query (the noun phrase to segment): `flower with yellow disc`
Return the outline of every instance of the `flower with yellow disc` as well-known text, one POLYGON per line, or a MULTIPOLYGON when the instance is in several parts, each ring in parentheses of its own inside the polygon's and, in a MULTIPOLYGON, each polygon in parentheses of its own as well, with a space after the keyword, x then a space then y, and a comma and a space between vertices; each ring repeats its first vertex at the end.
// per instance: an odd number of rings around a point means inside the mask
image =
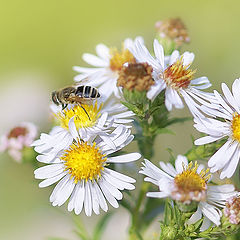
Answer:
POLYGON ((188 222, 188 224, 192 224, 196 222, 204 216, 204 219, 201 228, 202 231, 208 228, 213 223, 216 225, 220 225, 220 221, 222 214, 220 208, 223 208, 227 199, 235 194, 233 185, 229 184, 215 186, 211 186, 209 183, 210 176, 209 169, 204 170, 204 166, 196 163, 189 162, 185 156, 179 155, 175 162, 175 168, 169 163, 160 162, 160 169, 146 159, 140 172, 147 177, 143 180, 153 183, 159 187, 159 192, 151 192, 147 193, 147 197, 162 198, 169 197, 176 201, 181 206, 185 205, 186 210, 188 206, 194 206, 193 210, 196 209, 196 212, 191 217, 188 222))
MULTIPOLYGON (((53 191, 50 197, 53 206, 62 206, 69 198, 68 207, 69 211, 75 211, 76 214, 80 214, 84 207, 87 216, 91 216, 93 212, 98 215, 101 209, 106 212, 108 208, 107 202, 111 205, 116 208, 119 206, 117 200, 121 200, 123 196, 120 190, 132 190, 136 187, 132 184, 136 181, 134 179, 109 168, 108 165, 112 163, 126 163, 138 160, 142 156, 138 153, 133 153, 110 157, 109 154, 119 151, 133 140, 133 135, 131 135, 130 129, 120 125, 108 136, 115 146, 114 150, 100 138, 95 141, 90 140, 86 141, 81 140, 76 130, 76 126, 73 125, 74 141, 71 142, 50 161, 49 162, 45 161, 48 165, 37 169, 34 173, 36 179, 44 179, 39 185, 39 187, 46 187, 58 182, 53 191)), ((45 152, 38 156, 41 159, 44 154, 47 160, 48 153, 45 152)))

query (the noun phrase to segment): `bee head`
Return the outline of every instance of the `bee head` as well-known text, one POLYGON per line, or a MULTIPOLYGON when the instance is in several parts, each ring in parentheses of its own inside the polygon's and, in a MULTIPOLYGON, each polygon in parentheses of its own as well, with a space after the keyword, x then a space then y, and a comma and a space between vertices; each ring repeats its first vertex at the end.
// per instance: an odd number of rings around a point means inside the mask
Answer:
POLYGON ((59 105, 60 104, 58 100, 56 91, 52 92, 52 100, 54 104, 59 105))

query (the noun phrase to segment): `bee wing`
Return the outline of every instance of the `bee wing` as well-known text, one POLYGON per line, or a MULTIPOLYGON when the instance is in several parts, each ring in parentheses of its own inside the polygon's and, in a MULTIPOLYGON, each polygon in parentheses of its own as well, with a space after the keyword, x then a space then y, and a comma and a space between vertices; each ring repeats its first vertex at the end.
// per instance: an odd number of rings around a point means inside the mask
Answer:
POLYGON ((71 102, 74 103, 84 104, 87 104, 91 102, 91 99, 89 99, 81 97, 74 95, 76 96, 71 96, 67 99, 71 102))
POLYGON ((83 79, 82 78, 81 82, 77 82, 72 85, 73 86, 76 88, 83 85, 86 85, 87 82, 88 84, 89 78, 87 77, 83 79))

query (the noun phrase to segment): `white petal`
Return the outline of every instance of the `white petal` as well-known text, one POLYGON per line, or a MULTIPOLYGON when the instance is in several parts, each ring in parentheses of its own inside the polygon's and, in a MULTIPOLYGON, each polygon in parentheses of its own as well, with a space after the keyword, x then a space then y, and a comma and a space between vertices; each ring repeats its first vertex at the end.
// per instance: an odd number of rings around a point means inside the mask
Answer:
POLYGON ((39 168, 34 171, 35 178, 37 179, 41 179, 50 178, 55 176, 64 171, 65 167, 63 164, 53 164, 45 166, 39 168))
POLYGON ((98 195, 94 187, 92 187, 96 184, 94 181, 93 183, 89 183, 90 193, 91 191, 92 204, 94 213, 98 215, 99 214, 100 214, 99 208, 99 204, 98 195))
POLYGON ((90 189, 89 183, 90 184, 88 181, 86 182, 85 191, 84 206, 85 212, 87 216, 91 216, 92 214, 92 199, 90 189))
POLYGON ((98 183, 104 195, 107 200, 114 208, 118 208, 119 206, 118 202, 116 200, 111 193, 105 186, 106 185, 104 185, 102 180, 98 180, 100 181, 98 183))
POLYGON ((63 172, 53 177, 49 178, 48 178, 41 182, 39 185, 40 188, 46 187, 51 185, 58 181, 67 174, 67 172, 63 172))
POLYGON ((132 178, 122 174, 113 170, 106 168, 105 167, 105 172, 116 178, 125 182, 131 183, 135 183, 136 181, 136 180, 132 178))
POLYGON ((164 67, 164 51, 162 45, 161 46, 156 38, 154 41, 154 52, 157 59, 162 67, 163 68, 158 70, 162 71, 164 67))
POLYGON ((95 188, 96 193, 97 193, 100 206, 106 213, 108 209, 108 208, 107 204, 102 192, 97 183, 92 186, 95 188))
POLYGON ((200 207, 198 206, 197 210, 190 218, 187 222, 189 224, 194 224, 195 223, 202 218, 202 212, 200 207))
POLYGON ((155 198, 164 198, 168 197, 168 194, 163 192, 149 192, 145 195, 148 197, 155 198))
POLYGON ((77 140, 79 137, 76 127, 75 123, 74 122, 74 117, 72 117, 69 121, 68 125, 69 129, 70 132, 73 138, 77 141, 77 140))
POLYGON ((234 97, 236 102, 237 102, 238 106, 240 106, 240 95, 239 91, 240 87, 240 79, 236 79, 233 84, 232 86, 232 90, 233 96, 234 97))
POLYGON ((229 89, 225 83, 222 83, 222 90, 227 100, 230 104, 238 113, 240 112, 239 109, 238 104, 232 94, 229 89))
POLYGON ((99 57, 100 57, 106 61, 108 61, 110 58, 109 49, 106 45, 102 44, 98 44, 96 47, 96 51, 99 57))
POLYGON ((175 177, 177 174, 177 172, 174 168, 170 163, 159 162, 160 166, 162 169, 164 171, 170 175, 170 176, 175 177))
POLYGON ((126 154, 114 157, 111 157, 107 159, 107 162, 112 163, 125 163, 135 161, 139 159, 140 157, 141 159, 141 154, 137 153, 128 153, 130 154, 126 154))
POLYGON ((91 65, 98 67, 108 67, 109 63, 106 61, 96 56, 91 54, 85 53, 82 57, 84 61, 91 65))
POLYGON ((188 162, 187 157, 186 157, 182 155, 178 155, 176 160, 175 162, 175 166, 177 173, 182 173, 183 171, 183 167, 187 168, 186 167, 188 166, 188 162))
POLYGON ((78 182, 78 188, 76 194, 76 199, 74 204, 75 206, 75 214, 77 214, 77 215, 81 213, 82 210, 85 197, 85 190, 84 181, 80 182, 78 182))
POLYGON ((214 142, 222 138, 223 136, 218 137, 212 136, 206 136, 201 138, 200 138, 194 141, 194 144, 197 145, 202 145, 214 142))

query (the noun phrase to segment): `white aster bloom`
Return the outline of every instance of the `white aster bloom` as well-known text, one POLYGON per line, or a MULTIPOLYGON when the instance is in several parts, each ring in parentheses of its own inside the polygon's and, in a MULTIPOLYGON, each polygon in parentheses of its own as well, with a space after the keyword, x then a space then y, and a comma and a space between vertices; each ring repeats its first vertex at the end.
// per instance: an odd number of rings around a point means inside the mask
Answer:
MULTIPOLYGON (((59 151, 66 148, 73 140, 75 135, 76 135, 75 130, 82 140, 85 140, 91 138, 93 139, 97 136, 101 137, 106 143, 114 149, 117 148, 108 136, 109 131, 111 131, 119 125, 124 124, 128 129, 132 126, 126 125, 133 121, 134 114, 121 104, 113 104, 107 105, 103 108, 101 104, 99 106, 96 101, 95 104, 91 105, 84 104, 80 105, 70 105, 63 111, 58 107, 52 104, 51 108, 54 114, 58 121, 60 126, 55 126, 49 134, 42 133, 39 140, 35 141, 31 146, 35 146, 35 151, 42 153, 47 153, 47 159, 52 158, 52 159, 57 155, 59 151), (85 112, 81 106, 87 111, 88 115, 85 112)), ((45 156, 38 156, 38 160, 45 162, 45 156)))
POLYGON ((224 185, 214 186, 209 185, 208 181, 210 177, 208 173, 209 169, 205 170, 203 165, 189 163, 186 157, 179 155, 175 162, 175 168, 169 163, 160 162, 160 169, 146 159, 140 172, 141 173, 147 176, 144 180, 152 183, 159 187, 159 192, 151 192, 147 193, 147 197, 162 198, 171 197, 172 199, 183 203, 184 204, 189 204, 192 202, 198 202, 197 209, 196 211, 189 220, 189 224, 192 224, 204 217, 203 223, 201 227, 202 231, 208 228, 212 222, 216 225, 220 225, 220 220, 222 213, 219 208, 224 208, 226 199, 227 199, 235 194, 233 185, 228 184, 224 185))
POLYGON ((222 179, 226 177, 229 178, 233 175, 237 167, 239 161, 240 155, 240 95, 239 91, 240 87, 240 79, 236 79, 232 86, 232 94, 226 84, 222 82, 222 89, 224 97, 222 96, 216 91, 214 91, 215 101, 208 100, 210 103, 203 104, 201 107, 202 112, 206 113, 209 117, 202 118, 198 117, 194 119, 195 123, 194 127, 199 131, 209 135, 204 137, 203 137, 195 141, 195 145, 201 145, 210 143, 221 139, 228 136, 226 143, 209 159, 208 164, 212 173, 221 170, 220 178, 222 179), (214 119, 216 117, 219 119, 214 119))
POLYGON ((207 93, 201 91, 201 89, 205 89, 212 86, 207 77, 203 77, 192 79, 195 72, 190 69, 190 67, 194 59, 194 54, 189 52, 184 52, 183 55, 180 55, 179 51, 175 50, 170 56, 164 56, 164 49, 155 38, 153 46, 155 57, 150 54, 143 42, 137 39, 133 42, 135 43, 128 48, 138 62, 142 63, 146 62, 153 67, 153 71, 152 75, 155 83, 150 89, 147 93, 147 97, 151 100, 155 99, 159 93, 165 90, 165 104, 167 109, 171 111, 173 107, 178 108, 183 108, 184 106, 180 96, 182 96, 189 108, 193 115, 201 114, 198 110, 198 105, 196 101, 202 101, 211 97, 211 94, 207 93))
POLYGON ((98 87, 100 94, 107 100, 113 93, 119 99, 121 95, 120 93, 120 89, 117 85, 118 73, 121 69, 124 63, 130 62, 135 62, 134 56, 130 53, 128 49, 134 42, 130 39, 126 39, 123 44, 122 51, 119 51, 115 48, 109 48, 103 44, 98 44, 96 47, 97 56, 87 53, 83 54, 83 60, 94 67, 91 68, 74 66, 73 69, 81 74, 79 74, 73 79, 78 82, 83 82, 87 81, 87 83, 93 86, 98 87))
POLYGON ((22 158, 22 150, 26 147, 30 147, 30 146, 35 139, 37 135, 37 128, 33 123, 29 122, 23 122, 13 128, 8 132, 2 136, 1 135, 0 142, 0 152, 2 152, 7 151, 10 156, 17 162, 21 162, 22 158))
POLYGON ((113 149, 100 139, 96 141, 89 141, 85 142, 80 140, 75 127, 75 137, 76 141, 68 143, 68 146, 60 152, 52 159, 47 162, 49 165, 37 169, 34 173, 36 179, 44 179, 39 185, 39 187, 46 187, 55 183, 58 182, 53 191, 50 197, 50 201, 53 206, 62 206, 69 198, 68 207, 69 211, 75 211, 76 214, 80 214, 84 206, 86 216, 91 216, 92 211, 96 214, 100 214, 100 208, 107 212, 108 208, 107 201, 111 205, 116 208, 119 206, 117 200, 121 200, 123 196, 120 190, 126 189, 131 190, 135 188, 133 184, 136 181, 132 178, 122 174, 107 167, 110 163, 126 163, 138 160, 142 156, 138 153, 133 153, 110 157, 108 155, 122 149, 133 140, 133 135, 131 135, 130 130, 123 126, 119 126, 108 136, 117 148, 113 149))

